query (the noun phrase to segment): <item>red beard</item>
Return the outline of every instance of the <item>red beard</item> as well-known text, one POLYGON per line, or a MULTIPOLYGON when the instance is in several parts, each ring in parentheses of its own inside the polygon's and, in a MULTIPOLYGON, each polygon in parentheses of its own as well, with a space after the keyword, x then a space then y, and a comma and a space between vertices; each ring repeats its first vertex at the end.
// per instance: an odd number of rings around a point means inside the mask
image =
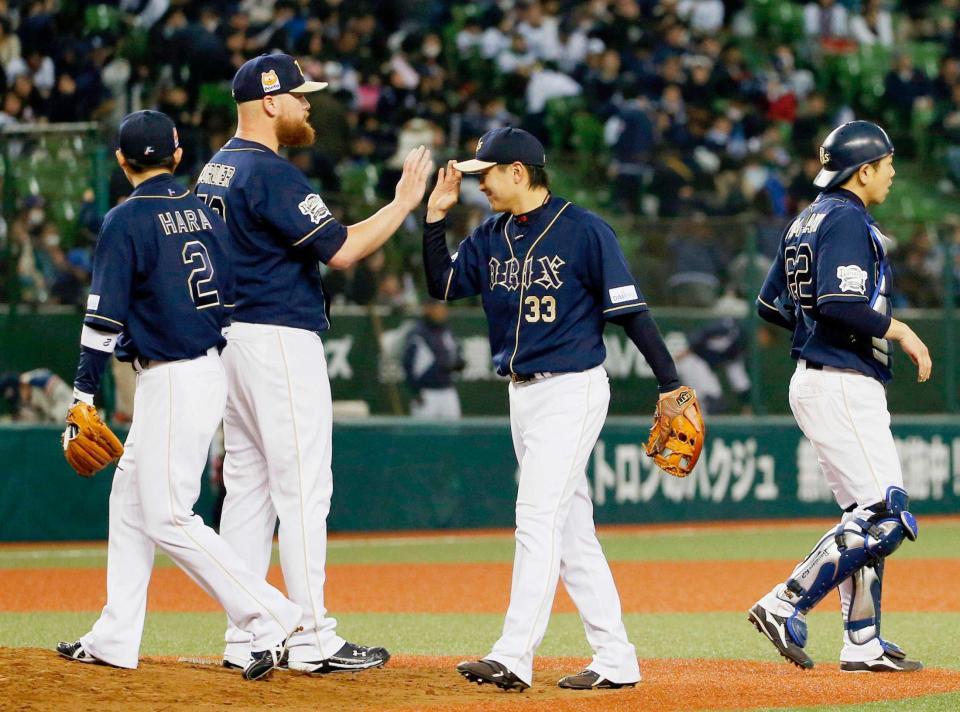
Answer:
POLYGON ((292 147, 309 146, 315 142, 315 132, 312 126, 304 119, 295 119, 285 116, 279 116, 276 125, 276 134, 279 145, 292 147))

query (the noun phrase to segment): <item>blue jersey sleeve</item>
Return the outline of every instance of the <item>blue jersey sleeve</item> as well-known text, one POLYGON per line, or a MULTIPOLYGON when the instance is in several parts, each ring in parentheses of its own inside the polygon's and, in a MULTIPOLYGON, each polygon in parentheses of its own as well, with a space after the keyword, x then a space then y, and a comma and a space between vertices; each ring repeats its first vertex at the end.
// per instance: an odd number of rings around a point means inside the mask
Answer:
POLYGON ((634 312, 646 311, 648 307, 639 287, 630 270, 615 233, 611 227, 601 220, 596 219, 587 228, 591 247, 587 260, 588 268, 587 273, 588 287, 600 297, 604 318, 608 319, 634 312))
POLYGON ((788 322, 796 319, 795 306, 788 288, 785 266, 784 245, 782 239, 776 257, 767 274, 757 299, 758 305, 780 313, 788 322))
POLYGON ((313 250, 319 259, 325 263, 339 251, 347 237, 347 228, 336 219, 300 171, 285 161, 278 161, 271 169, 260 174, 254 188, 257 193, 253 200, 258 214, 293 247, 313 250))
POLYGON ((484 226, 480 225, 471 235, 461 242, 450 263, 450 271, 444 293, 443 300, 449 300, 474 296, 481 293, 483 285, 484 266, 479 244, 484 226))
POLYGON ((127 322, 133 279, 137 266, 133 241, 122 221, 115 218, 115 213, 109 213, 103 222, 96 246, 92 268, 92 282, 84 322, 87 326, 106 331, 121 332, 127 322))
POLYGON ((831 213, 827 222, 818 232, 815 252, 816 268, 816 305, 834 301, 869 301, 869 290, 876 261, 867 225, 860 211, 850 209, 831 213))

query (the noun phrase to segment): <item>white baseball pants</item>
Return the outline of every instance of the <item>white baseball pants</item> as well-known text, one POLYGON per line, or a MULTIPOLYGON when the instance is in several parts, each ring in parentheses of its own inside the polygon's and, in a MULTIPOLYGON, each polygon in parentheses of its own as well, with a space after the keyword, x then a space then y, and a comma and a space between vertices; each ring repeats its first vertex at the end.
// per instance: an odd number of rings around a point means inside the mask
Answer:
POLYGON ((264 577, 251 572, 236 553, 191 510, 198 497, 209 444, 222 416, 227 382, 220 359, 215 349, 194 360, 156 364, 138 374, 133 419, 123 455, 115 472, 110 498, 107 579, 107 603, 91 631, 80 639, 85 649, 95 657, 118 667, 136 668, 156 545, 170 556, 197 584, 219 601, 231 618, 250 633, 255 651, 269 648, 280 642, 300 623, 301 609, 264 581, 264 577))
POLYGON ((501 663, 530 685, 534 653, 544 637, 553 604, 558 577, 562 579, 581 616, 588 641, 595 653, 589 668, 612 682, 629 683, 641 680, 635 648, 629 641, 622 621, 619 594, 595 532, 592 506, 585 469, 604 422, 611 397, 606 371, 599 366, 584 372, 558 375, 544 380, 509 385, 512 436, 521 472, 516 507, 516 548, 510 600, 502 635, 487 657, 501 663))
POLYGON ((790 405, 798 425, 814 447, 819 463, 839 506, 845 509, 855 504, 862 508, 883 502, 890 486, 903 487, 902 469, 891 430, 885 388, 879 381, 857 372, 825 366, 822 370, 808 369, 801 359, 791 379, 789 391, 790 405))
MULTIPOLYGON (((336 653, 345 641, 336 634, 336 621, 325 614, 324 593, 327 535, 326 522, 332 494, 332 403, 323 345, 317 333, 288 327, 234 322, 223 357, 228 379, 228 393, 224 419, 225 455, 223 480, 226 491, 220 533, 244 558, 256 575, 266 576, 270 561, 274 530, 279 515, 280 561, 288 596, 303 609, 302 630, 289 639, 290 661, 307 662, 325 659, 336 653)), ((250 637, 239 620, 231 618, 226 634, 225 657, 241 660, 250 656, 250 637)))
MULTIPOLYGON (((822 470, 840 507, 846 509, 854 505, 860 510, 885 500, 887 489, 892 486, 904 487, 900 460, 890 428, 890 419, 884 386, 877 380, 857 372, 824 366, 822 370, 808 369, 804 360, 800 360, 790 382, 789 397, 791 408, 802 431, 812 444, 822 470)), ((845 630, 840 659, 847 661, 862 661, 876 659, 884 652, 878 639, 863 645, 854 644, 845 630)), ((838 586, 842 611, 847 611, 853 591, 853 582, 848 578, 838 586)))

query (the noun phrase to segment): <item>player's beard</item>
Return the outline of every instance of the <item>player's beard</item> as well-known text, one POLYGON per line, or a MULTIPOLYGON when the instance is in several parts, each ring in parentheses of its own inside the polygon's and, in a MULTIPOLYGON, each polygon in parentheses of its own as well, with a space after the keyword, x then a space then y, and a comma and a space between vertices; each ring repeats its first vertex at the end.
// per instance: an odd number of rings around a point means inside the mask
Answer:
POLYGON ((305 118, 295 118, 284 114, 277 117, 275 129, 278 143, 283 146, 293 147, 310 146, 315 142, 315 131, 305 118))

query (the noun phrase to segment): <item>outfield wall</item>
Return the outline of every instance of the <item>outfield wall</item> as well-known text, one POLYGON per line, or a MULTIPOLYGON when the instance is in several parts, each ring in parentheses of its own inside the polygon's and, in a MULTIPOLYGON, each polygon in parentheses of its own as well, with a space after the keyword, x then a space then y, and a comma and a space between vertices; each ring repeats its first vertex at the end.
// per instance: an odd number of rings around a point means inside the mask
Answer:
MULTIPOLYGON (((376 418, 361 422, 339 423, 334 430, 335 492, 330 518, 330 531, 357 531, 497 527, 513 525, 516 468, 507 421, 500 419, 474 418, 455 423, 413 424, 407 419, 376 418)), ((710 420, 707 446, 696 470, 683 481, 659 473, 641 450, 649 423, 635 418, 610 418, 591 457, 588 472, 598 523, 671 522, 701 520, 834 516, 837 511, 809 445, 789 417, 744 418, 718 417, 710 420)), ((63 460, 57 427, 7 426, 0 427, 0 541, 105 539, 110 471, 88 480, 76 476, 63 460)), ((924 513, 960 513, 960 422, 957 418, 907 417, 894 419, 894 429, 914 510, 921 518, 924 513)), ((206 484, 196 510, 206 517, 213 502, 206 484)))
MULTIPOLYGON (((400 359, 406 334, 416 318, 379 309, 368 310, 357 307, 335 307, 332 328, 323 338, 334 400, 362 400, 369 404, 372 414, 397 415, 409 412, 400 359)), ((24 371, 40 367, 48 367, 71 383, 76 373, 81 317, 68 310, 52 308, 39 313, 0 310, 0 371, 24 371)), ((915 369, 899 351, 895 354, 895 377, 888 394, 892 413, 939 413, 958 408, 955 390, 960 380, 960 358, 955 357, 956 340, 952 323, 936 310, 897 314, 908 321, 929 346, 934 363, 932 381, 918 389, 915 379, 915 369)), ((502 416, 508 411, 505 381, 496 376, 492 364, 485 317, 479 309, 463 307, 451 310, 450 324, 461 345, 466 364, 457 384, 465 415, 502 416)), ((610 327, 604 335, 608 355, 605 364, 612 386, 611 414, 625 416, 652 413, 656 389, 649 365, 620 328, 610 327)), ((765 328, 746 364, 754 383, 754 411, 763 414, 788 413, 787 385, 795 365, 789 357, 788 335, 784 329, 765 328)), ((726 314, 700 309, 655 308, 656 319, 671 351, 676 354, 686 347, 688 336, 708 322, 726 314)), ((750 319, 747 332, 759 323, 750 319)))

